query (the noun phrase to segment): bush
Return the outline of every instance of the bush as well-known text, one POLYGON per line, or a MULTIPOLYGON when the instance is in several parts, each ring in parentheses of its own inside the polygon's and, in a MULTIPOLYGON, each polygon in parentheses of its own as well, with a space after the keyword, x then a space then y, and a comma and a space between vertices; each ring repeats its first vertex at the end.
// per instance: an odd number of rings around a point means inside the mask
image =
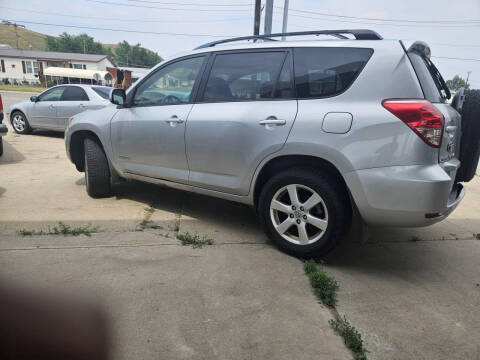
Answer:
POLYGON ((26 85, 27 86, 31 84, 26 80, 23 80, 22 83, 22 85, 26 85))
POLYGON ((10 82, 8 78, 3 78, 2 82, 4 83, 2 84, 9 85, 10 83, 10 82))
POLYGON ((16 79, 14 79, 13 84, 14 85, 19 85, 19 84, 16 79))

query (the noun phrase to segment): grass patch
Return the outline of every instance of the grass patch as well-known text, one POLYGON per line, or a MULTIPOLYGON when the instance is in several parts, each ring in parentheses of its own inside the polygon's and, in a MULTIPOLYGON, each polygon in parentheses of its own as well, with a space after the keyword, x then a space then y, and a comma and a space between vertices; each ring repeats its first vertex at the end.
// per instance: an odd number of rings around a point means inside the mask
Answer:
POLYGON ((213 239, 207 238, 205 236, 201 238, 198 234, 191 235, 191 234, 187 232, 188 233, 182 234, 178 234, 177 233, 176 238, 181 241, 183 246, 184 246, 188 245, 193 247, 191 248, 201 248, 206 245, 213 245, 214 243, 213 239))
POLYGON ((23 229, 17 232, 18 234, 23 236, 44 235, 69 235, 74 236, 85 235, 90 237, 92 233, 96 233, 99 232, 98 227, 92 227, 89 225, 86 226, 72 227, 62 222, 57 223, 59 224, 52 228, 49 226, 47 231, 39 230, 41 231, 23 229))
POLYGON ((45 87, 28 85, 14 85, 0 84, 0 90, 3 91, 13 91, 30 92, 39 93, 45 91, 46 89, 45 87))
POLYGON ((338 282, 332 277, 327 275, 323 270, 319 268, 313 260, 309 260, 304 262, 304 268, 305 272, 309 278, 315 294, 319 297, 324 304, 330 307, 335 307, 337 300, 337 292, 339 288, 338 282))
POLYGON ((336 333, 343 337, 346 345, 354 354, 354 360, 368 360, 366 355, 368 351, 364 348, 364 344, 361 335, 355 327, 351 325, 344 315, 344 319, 336 320, 332 319, 328 322, 336 333))

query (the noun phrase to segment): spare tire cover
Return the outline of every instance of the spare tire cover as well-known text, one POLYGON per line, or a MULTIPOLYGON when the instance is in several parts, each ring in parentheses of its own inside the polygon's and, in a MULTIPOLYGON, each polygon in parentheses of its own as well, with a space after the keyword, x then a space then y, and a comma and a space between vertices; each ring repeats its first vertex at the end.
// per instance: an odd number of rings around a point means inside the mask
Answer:
POLYGON ((459 109, 462 117, 461 122, 461 128, 462 132, 460 146, 460 152, 459 159, 461 163, 460 167, 457 172, 456 179, 457 182, 468 182, 474 177, 478 165, 480 153, 480 90, 465 90, 464 93, 463 104, 461 104, 461 109, 459 109))

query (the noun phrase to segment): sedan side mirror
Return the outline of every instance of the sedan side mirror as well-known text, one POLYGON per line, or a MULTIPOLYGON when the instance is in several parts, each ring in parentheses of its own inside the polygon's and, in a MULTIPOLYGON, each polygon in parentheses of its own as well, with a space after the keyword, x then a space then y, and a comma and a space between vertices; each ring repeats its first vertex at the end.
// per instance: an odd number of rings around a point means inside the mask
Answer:
POLYGON ((31 102, 37 102, 38 101, 38 97, 36 96, 31 96, 30 98, 31 102))
POLYGON ((126 95, 125 90, 116 88, 112 90, 110 94, 110 102, 114 104, 123 106, 126 102, 126 95))

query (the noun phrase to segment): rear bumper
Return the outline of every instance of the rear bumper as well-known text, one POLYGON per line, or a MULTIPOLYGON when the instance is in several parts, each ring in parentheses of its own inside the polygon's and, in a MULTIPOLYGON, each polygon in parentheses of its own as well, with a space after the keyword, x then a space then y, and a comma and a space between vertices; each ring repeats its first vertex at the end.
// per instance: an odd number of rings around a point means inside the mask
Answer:
POLYGON ((456 208, 465 195, 465 191, 462 185, 454 183, 455 171, 445 169, 438 165, 422 165, 398 166, 366 169, 350 172, 344 175, 348 187, 362 217, 366 223, 374 225, 389 226, 412 227, 428 226, 445 218, 456 208), (436 214, 428 219, 425 214, 436 214))

